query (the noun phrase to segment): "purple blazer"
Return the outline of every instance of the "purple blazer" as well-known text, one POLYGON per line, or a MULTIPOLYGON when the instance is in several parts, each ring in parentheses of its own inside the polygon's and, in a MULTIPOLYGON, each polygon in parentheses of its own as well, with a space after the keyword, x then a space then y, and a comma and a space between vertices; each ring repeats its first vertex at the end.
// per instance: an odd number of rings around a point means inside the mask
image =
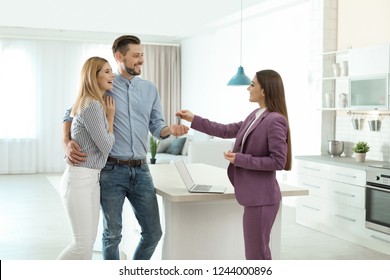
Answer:
POLYGON ((238 202, 244 206, 252 206, 271 205, 281 202, 281 194, 279 185, 276 179, 276 170, 282 170, 285 166, 287 159, 287 151, 288 147, 287 143, 288 127, 287 120, 279 113, 266 111, 259 117, 250 129, 244 142, 243 139, 245 132, 255 117, 256 109, 242 122, 227 124, 222 124, 210 121, 199 116, 195 116, 190 128, 221 138, 236 138, 233 150, 236 154, 234 165, 230 163, 227 171, 229 179, 235 189, 235 195, 238 202))

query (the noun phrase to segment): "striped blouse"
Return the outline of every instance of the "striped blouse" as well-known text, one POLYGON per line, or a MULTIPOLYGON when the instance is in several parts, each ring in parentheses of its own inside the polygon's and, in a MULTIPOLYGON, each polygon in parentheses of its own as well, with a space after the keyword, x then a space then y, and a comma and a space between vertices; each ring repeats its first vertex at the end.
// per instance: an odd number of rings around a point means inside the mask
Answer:
POLYGON ((77 141, 81 148, 81 150, 87 154, 86 161, 79 164, 78 166, 95 169, 101 169, 105 166, 109 152, 111 151, 115 138, 113 133, 108 132, 108 124, 104 110, 101 104, 96 100, 90 101, 88 107, 85 101, 79 114, 76 114, 73 119, 71 127, 71 139, 77 141))

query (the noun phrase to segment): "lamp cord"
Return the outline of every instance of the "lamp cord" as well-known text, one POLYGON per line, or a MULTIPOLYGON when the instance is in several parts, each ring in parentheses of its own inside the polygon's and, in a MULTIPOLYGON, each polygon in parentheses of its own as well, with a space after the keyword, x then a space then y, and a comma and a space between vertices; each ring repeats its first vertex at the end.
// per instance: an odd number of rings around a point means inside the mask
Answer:
POLYGON ((240 66, 242 66, 242 0, 241 1, 241 7, 240 22, 240 66))

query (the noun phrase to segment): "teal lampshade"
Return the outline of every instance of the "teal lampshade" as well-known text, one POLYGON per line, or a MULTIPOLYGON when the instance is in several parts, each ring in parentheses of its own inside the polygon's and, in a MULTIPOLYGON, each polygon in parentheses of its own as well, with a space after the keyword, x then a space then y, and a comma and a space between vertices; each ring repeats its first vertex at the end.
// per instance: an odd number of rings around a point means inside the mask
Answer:
POLYGON ((230 80, 227 85, 230 86, 246 86, 251 84, 251 79, 245 75, 244 70, 245 69, 241 66, 239 66, 236 74, 230 80))

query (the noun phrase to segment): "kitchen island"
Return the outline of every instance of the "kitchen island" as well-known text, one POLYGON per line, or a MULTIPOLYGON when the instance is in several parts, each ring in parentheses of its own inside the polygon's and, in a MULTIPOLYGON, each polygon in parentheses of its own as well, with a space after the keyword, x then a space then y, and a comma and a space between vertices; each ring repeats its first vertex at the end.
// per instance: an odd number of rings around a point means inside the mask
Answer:
MULTIPOLYGON (((157 194, 160 198, 160 215, 164 234, 160 245, 161 249, 155 251, 154 259, 181 259, 185 260, 192 259, 216 259, 220 260, 237 259, 245 259, 242 229, 242 218, 243 208, 235 199, 234 190, 227 177, 226 169, 211 166, 204 164, 186 164, 195 182, 199 184, 214 184, 223 185, 227 187, 225 194, 188 193, 174 165, 170 164, 160 164, 158 165, 149 165, 153 178, 157 194)), ((125 256, 131 257, 138 239, 136 236, 139 230, 134 230, 134 219, 127 217, 132 213, 131 209, 124 209, 124 216, 123 243, 121 249, 125 256)), ((271 233, 271 251, 274 259, 280 259, 281 225, 282 213, 280 209, 271 233)), ((282 197, 308 195, 308 190, 281 184, 282 197)), ((124 207, 129 207, 127 202, 124 207)))

